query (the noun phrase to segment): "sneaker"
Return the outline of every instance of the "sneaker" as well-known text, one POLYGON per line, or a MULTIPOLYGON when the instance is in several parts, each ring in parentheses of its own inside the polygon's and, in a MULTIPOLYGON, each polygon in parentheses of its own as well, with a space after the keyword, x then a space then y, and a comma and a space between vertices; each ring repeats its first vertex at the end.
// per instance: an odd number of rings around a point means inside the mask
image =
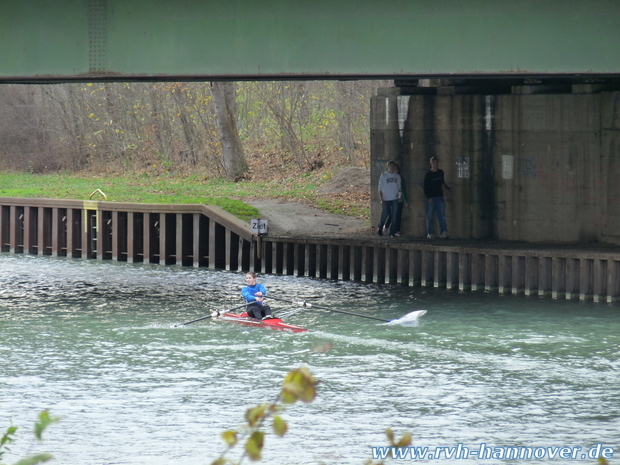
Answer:
POLYGON ((393 236, 397 237, 401 237, 402 236, 400 232, 398 232, 393 236))
POLYGON ((441 232, 440 238, 445 239, 447 239, 449 237, 447 232, 445 230, 442 234, 441 232))
POLYGON ((428 234, 427 237, 427 239, 431 240, 435 238, 434 234, 428 234))
POLYGON ((383 229, 382 227, 378 227, 377 232, 379 236, 382 236, 383 234, 383 229))
POLYGON ((275 318, 274 317, 270 315, 266 315, 266 316, 261 319, 264 320, 275 318))

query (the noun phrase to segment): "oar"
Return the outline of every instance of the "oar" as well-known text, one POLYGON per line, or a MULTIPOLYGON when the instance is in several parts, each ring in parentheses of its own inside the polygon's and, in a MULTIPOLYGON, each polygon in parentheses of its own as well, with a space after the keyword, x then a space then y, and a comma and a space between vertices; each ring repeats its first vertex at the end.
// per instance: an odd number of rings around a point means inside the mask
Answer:
POLYGON ((390 322, 395 320, 388 320, 376 317, 340 310, 322 306, 313 304, 303 301, 295 301, 274 297, 270 295, 266 295, 265 298, 269 298, 271 299, 285 302, 310 308, 311 307, 328 311, 350 315, 364 318, 376 320, 384 322, 390 322))
MULTIPOLYGON (((212 314, 182 323, 174 325, 174 327, 177 327, 190 324, 193 323, 203 320, 207 319, 212 318, 212 314)), ((231 311, 237 309, 244 307, 248 305, 248 303, 244 303, 244 304, 239 305, 226 310, 220 311, 218 311, 218 314, 226 313, 231 311)))

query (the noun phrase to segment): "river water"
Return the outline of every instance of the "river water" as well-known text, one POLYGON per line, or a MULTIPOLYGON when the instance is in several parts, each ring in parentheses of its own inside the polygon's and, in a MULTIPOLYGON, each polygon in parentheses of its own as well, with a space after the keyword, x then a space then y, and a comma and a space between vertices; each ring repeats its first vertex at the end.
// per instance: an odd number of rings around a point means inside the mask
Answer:
MULTIPOLYGON (((309 333, 293 334, 208 320, 183 327, 173 325, 239 304, 243 274, 151 265, 0 255, 0 431, 12 424, 19 427, 17 439, 4 461, 11 463, 29 453, 48 451, 63 465, 142 464, 191 465, 210 463, 224 448, 218 433, 241 426, 246 408, 274 399, 287 372, 305 364, 320 381, 318 396, 314 403, 292 405, 283 414, 290 426, 285 438, 265 437, 264 464, 361 464, 372 455, 372 448, 387 446, 385 430, 392 427, 398 435, 410 431, 418 447, 468 448, 513 446, 534 448, 581 447, 577 459, 597 444, 613 449, 616 461, 620 455, 620 306, 481 293, 465 293, 276 276, 260 277, 275 296, 309 300, 326 306, 389 319, 423 308, 429 311, 413 326, 384 325, 372 320, 312 309, 288 317, 287 322, 309 328, 309 333), (46 431, 43 443, 35 443, 31 431, 36 415, 45 408, 62 419, 46 431), (326 342, 334 345, 328 353, 314 350, 326 342)), ((584 460, 554 459, 526 460, 530 463, 597 463, 586 456, 584 460)), ((523 461, 478 460, 472 455, 455 463, 519 463, 523 461)), ((400 463, 449 463, 442 459, 404 460, 400 463)), ((278 302, 273 309, 286 309, 278 302)), ((240 452, 229 455, 237 461, 240 452)))

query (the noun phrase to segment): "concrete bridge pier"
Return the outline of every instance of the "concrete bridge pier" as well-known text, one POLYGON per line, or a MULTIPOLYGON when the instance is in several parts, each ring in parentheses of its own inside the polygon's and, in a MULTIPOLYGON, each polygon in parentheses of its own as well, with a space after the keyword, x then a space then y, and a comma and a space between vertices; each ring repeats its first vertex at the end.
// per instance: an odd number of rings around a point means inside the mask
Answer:
MULTIPOLYGON (((564 243, 582 242, 620 244, 620 89, 614 86, 554 85, 504 85, 501 80, 485 86, 451 86, 419 80, 401 83, 401 87, 379 89, 371 104, 371 222, 376 225, 381 214, 377 190, 378 179, 390 159, 400 164, 410 203, 403 215, 403 231, 406 235, 421 238, 426 235, 422 181, 429 168, 429 157, 436 156, 452 190, 446 196, 448 230, 451 238, 564 243)), ((540 276, 545 279, 549 264, 545 263, 540 276)), ((493 286, 505 287, 501 275, 493 286)), ((503 262, 502 269, 512 265, 503 262)))

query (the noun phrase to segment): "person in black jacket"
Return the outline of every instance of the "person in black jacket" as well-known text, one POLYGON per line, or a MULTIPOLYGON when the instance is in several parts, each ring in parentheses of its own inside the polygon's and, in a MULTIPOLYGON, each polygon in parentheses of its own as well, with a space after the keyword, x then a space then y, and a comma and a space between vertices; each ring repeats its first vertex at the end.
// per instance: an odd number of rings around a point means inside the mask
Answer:
POLYGON ((427 239, 434 239, 434 216, 436 213, 439 224, 441 238, 448 238, 447 227, 445 215, 445 203, 443 195, 443 186, 450 192, 450 188, 445 182, 443 170, 438 169, 438 160, 435 156, 430 158, 431 170, 426 175, 424 179, 424 191, 426 199, 426 212, 427 234, 427 239))

